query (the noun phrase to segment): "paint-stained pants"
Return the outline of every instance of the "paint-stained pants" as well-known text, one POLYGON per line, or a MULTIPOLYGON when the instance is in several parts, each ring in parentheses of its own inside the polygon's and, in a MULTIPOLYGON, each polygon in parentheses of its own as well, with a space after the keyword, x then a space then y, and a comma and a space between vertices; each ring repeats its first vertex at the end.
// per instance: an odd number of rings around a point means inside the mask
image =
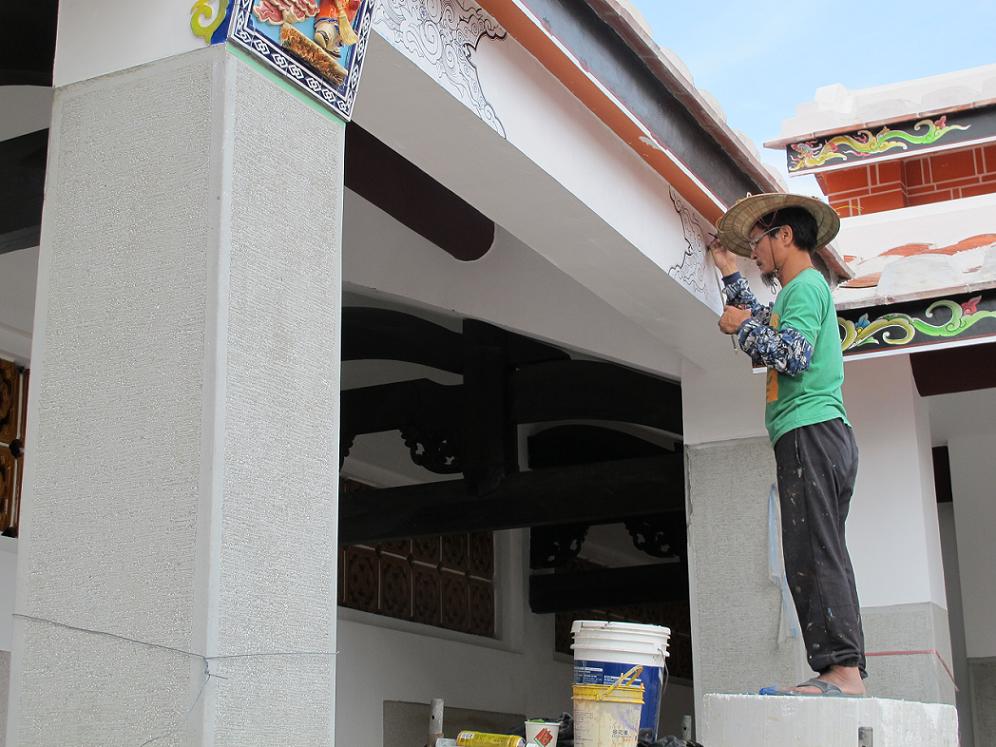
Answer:
POLYGON ((782 436, 774 446, 781 508, 782 536, 786 576, 792 593, 802 630, 809 663, 814 671, 823 673, 832 665, 857 666, 865 677, 864 640, 852 565, 845 543, 845 523, 858 467, 858 452, 852 429, 839 419, 793 429, 782 436))

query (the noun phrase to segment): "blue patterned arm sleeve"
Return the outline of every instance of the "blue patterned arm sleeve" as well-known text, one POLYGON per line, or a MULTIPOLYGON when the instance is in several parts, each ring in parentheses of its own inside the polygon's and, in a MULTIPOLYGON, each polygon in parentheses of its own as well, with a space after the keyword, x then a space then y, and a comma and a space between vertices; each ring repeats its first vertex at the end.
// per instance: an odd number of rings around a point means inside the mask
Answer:
POLYGON ((739 344, 742 350, 750 355, 754 364, 772 368, 782 374, 793 376, 798 376, 809 368, 813 352, 813 347, 803 334, 789 327, 778 330, 759 322, 755 319, 748 319, 741 326, 737 335, 739 344))
POLYGON ((725 299, 728 305, 743 306, 750 310, 753 318, 763 324, 769 324, 771 310, 769 306, 761 304, 753 294, 746 279, 742 277, 741 273, 737 272, 723 278, 725 299))

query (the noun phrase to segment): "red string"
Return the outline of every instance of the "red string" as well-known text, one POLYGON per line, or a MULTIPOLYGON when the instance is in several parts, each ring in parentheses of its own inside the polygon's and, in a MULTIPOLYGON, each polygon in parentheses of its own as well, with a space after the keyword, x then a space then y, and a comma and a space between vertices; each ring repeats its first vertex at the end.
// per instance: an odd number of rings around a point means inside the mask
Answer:
POLYGON ((883 656, 927 655, 932 655, 936 656, 955 687, 955 691, 960 692, 955 680, 954 674, 937 649, 924 649, 922 650, 906 650, 894 651, 866 652, 866 657, 883 656))

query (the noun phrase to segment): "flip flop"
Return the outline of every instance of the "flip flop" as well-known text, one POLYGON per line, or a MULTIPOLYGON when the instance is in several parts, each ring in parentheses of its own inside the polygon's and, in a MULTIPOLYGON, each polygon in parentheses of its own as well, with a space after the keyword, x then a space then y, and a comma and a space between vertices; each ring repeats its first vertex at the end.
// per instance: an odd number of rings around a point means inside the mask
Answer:
POLYGON ((796 686, 797 688, 802 687, 815 687, 821 692, 817 693, 808 693, 798 692, 793 689, 780 689, 776 687, 764 687, 759 690, 759 695, 780 696, 809 697, 832 697, 859 698, 863 696, 844 693, 839 687, 827 681, 816 678, 812 678, 796 686))

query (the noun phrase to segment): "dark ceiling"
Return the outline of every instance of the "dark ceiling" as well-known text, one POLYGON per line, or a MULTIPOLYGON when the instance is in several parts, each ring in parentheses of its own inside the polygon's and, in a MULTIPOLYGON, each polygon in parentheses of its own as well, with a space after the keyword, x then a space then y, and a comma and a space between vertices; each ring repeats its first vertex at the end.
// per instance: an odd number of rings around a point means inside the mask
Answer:
POLYGON ((51 86, 56 37, 58 10, 58 0, 0 0, 0 6, 7 30, 4 44, 0 46, 0 85, 24 85, 51 86))

